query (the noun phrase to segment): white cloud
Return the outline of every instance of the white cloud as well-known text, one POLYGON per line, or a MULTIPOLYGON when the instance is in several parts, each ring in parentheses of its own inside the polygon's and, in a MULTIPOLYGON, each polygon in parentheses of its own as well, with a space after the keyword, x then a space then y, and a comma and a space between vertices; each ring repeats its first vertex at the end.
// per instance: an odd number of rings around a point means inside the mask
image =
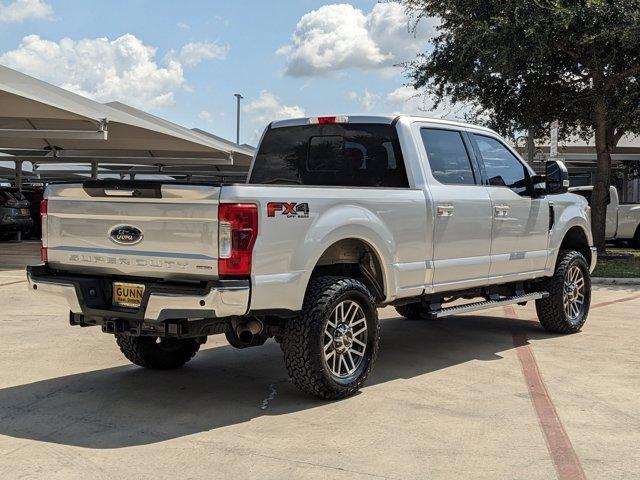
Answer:
POLYGON ((328 73, 342 69, 353 68, 366 70, 387 68, 401 62, 413 59, 417 53, 425 49, 433 32, 435 21, 421 21, 415 34, 410 31, 409 19, 402 5, 397 2, 376 3, 368 14, 348 4, 338 4, 326 5, 306 14, 300 19, 292 36, 291 43, 277 50, 278 54, 286 57, 286 73, 293 76, 308 76, 328 73))
POLYGON ((157 110, 173 104, 175 92, 181 89, 188 91, 184 75, 183 64, 191 66, 206 58, 219 58, 226 53, 226 47, 207 43, 189 43, 182 48, 179 55, 168 55, 160 63, 156 58, 156 49, 145 44, 132 34, 126 34, 112 41, 107 38, 100 38, 76 40, 64 38, 58 42, 43 39, 37 35, 25 36, 17 48, 0 55, 0 63, 74 92, 102 102, 117 100, 145 110, 157 110))
POLYGON ((179 56, 180 61, 185 65, 189 67, 195 66, 204 60, 225 60, 230 48, 229 45, 221 45, 215 42, 195 42, 193 43, 187 43, 180 49, 179 56))
POLYGON ((198 118, 208 123, 211 123, 213 118, 212 114, 208 111, 207 110, 203 110, 198 113, 198 118))
POLYGON ((380 94, 372 92, 365 88, 365 90, 360 94, 354 91, 349 92, 347 96, 350 100, 357 101, 362 111, 367 112, 371 111, 373 107, 377 105, 380 98, 380 94))
POLYGON ((393 105, 400 107, 413 108, 419 106, 419 94, 413 87, 409 86, 402 86, 398 88, 387 94, 387 101, 393 105))
POLYGON ((184 22, 179 22, 175 25, 180 29, 186 30, 190 29, 190 25, 184 22))
POLYGON ((42 0, 15 0, 9 3, 0 2, 0 23, 21 22, 30 19, 41 19, 50 18, 53 13, 53 9, 51 5, 42 0))
POLYGON ((470 107, 460 103, 455 105, 446 99, 440 103, 436 109, 434 109, 435 102, 433 97, 425 93, 417 91, 411 86, 403 86, 394 90, 386 95, 386 101, 392 108, 396 114, 411 114, 437 118, 459 119, 463 119, 465 114, 470 111, 470 107))
POLYGON ((253 99, 246 104, 242 109, 245 113, 249 114, 252 122, 265 125, 271 121, 299 117, 304 117, 305 113, 303 108, 297 105, 293 106, 284 105, 278 97, 264 89, 258 98, 253 99))
POLYGON ((258 98, 253 99, 243 106, 242 111, 247 114, 249 123, 254 129, 253 135, 251 141, 257 141, 262 131, 268 123, 272 121, 290 118, 305 117, 305 112, 303 108, 297 105, 291 106, 283 104, 280 98, 265 90, 263 90, 258 98))
POLYGON ((101 102, 116 100, 142 108, 154 110, 173 104, 175 91, 184 84, 184 76, 182 66, 177 61, 169 61, 164 67, 160 67, 155 60, 156 49, 146 45, 132 34, 126 34, 110 42, 107 38, 84 39, 76 41, 66 38, 56 42, 43 39, 36 35, 24 37, 19 47, 0 56, 0 63, 101 102))

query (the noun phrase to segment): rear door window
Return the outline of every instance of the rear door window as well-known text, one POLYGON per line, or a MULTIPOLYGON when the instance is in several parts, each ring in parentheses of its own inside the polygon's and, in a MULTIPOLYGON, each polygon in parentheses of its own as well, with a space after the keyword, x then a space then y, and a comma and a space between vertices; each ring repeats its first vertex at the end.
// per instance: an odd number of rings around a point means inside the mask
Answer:
POLYGON ((476 181, 471 163, 470 157, 460 132, 448 130, 422 128, 421 133, 422 139, 426 150, 431 171, 435 179, 441 183, 452 185, 474 185, 476 181))
POLYGON ((271 128, 267 130, 260 145, 249 180, 250 184, 287 184, 304 185, 405 188, 409 186, 395 126, 388 124, 329 124, 271 128))

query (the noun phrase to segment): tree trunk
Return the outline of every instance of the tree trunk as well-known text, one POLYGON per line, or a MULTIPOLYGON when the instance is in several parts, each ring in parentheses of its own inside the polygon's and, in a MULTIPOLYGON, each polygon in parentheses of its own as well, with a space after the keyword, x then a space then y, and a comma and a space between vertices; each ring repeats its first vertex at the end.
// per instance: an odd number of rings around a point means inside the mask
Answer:
POLYGON ((606 106, 603 100, 599 100, 596 104, 595 115, 595 141, 597 156, 597 165, 596 178, 591 199, 591 211, 592 231, 594 239, 594 244, 597 248, 599 254, 604 254, 606 247, 605 229, 606 221, 606 216, 607 196, 610 184, 611 160, 611 150, 614 143, 613 137, 613 133, 608 125, 607 117, 606 106))

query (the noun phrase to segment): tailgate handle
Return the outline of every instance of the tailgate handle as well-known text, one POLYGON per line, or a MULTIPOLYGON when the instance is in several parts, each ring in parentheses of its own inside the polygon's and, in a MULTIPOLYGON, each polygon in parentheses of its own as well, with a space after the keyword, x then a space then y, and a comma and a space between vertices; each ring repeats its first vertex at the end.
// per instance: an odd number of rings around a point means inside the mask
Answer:
POLYGON ((136 190, 132 189, 127 190, 119 189, 104 189, 104 194, 108 196, 128 197, 132 197, 136 194, 136 190))

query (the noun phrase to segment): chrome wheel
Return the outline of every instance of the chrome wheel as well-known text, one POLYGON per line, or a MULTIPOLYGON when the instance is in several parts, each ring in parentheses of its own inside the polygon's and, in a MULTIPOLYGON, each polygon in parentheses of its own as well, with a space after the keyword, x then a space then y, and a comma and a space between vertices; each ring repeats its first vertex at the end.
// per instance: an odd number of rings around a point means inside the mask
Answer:
POLYGON ((565 314, 570 321, 574 321, 578 320, 583 310, 585 302, 585 281, 582 269, 577 265, 573 265, 567 272, 564 280, 563 303, 565 314))
POLYGON ((361 307, 355 302, 351 300, 345 300, 336 306, 326 324, 324 334, 323 356, 326 367, 336 377, 342 379, 349 377, 356 371, 363 361, 366 354, 368 334, 366 317, 361 307))

